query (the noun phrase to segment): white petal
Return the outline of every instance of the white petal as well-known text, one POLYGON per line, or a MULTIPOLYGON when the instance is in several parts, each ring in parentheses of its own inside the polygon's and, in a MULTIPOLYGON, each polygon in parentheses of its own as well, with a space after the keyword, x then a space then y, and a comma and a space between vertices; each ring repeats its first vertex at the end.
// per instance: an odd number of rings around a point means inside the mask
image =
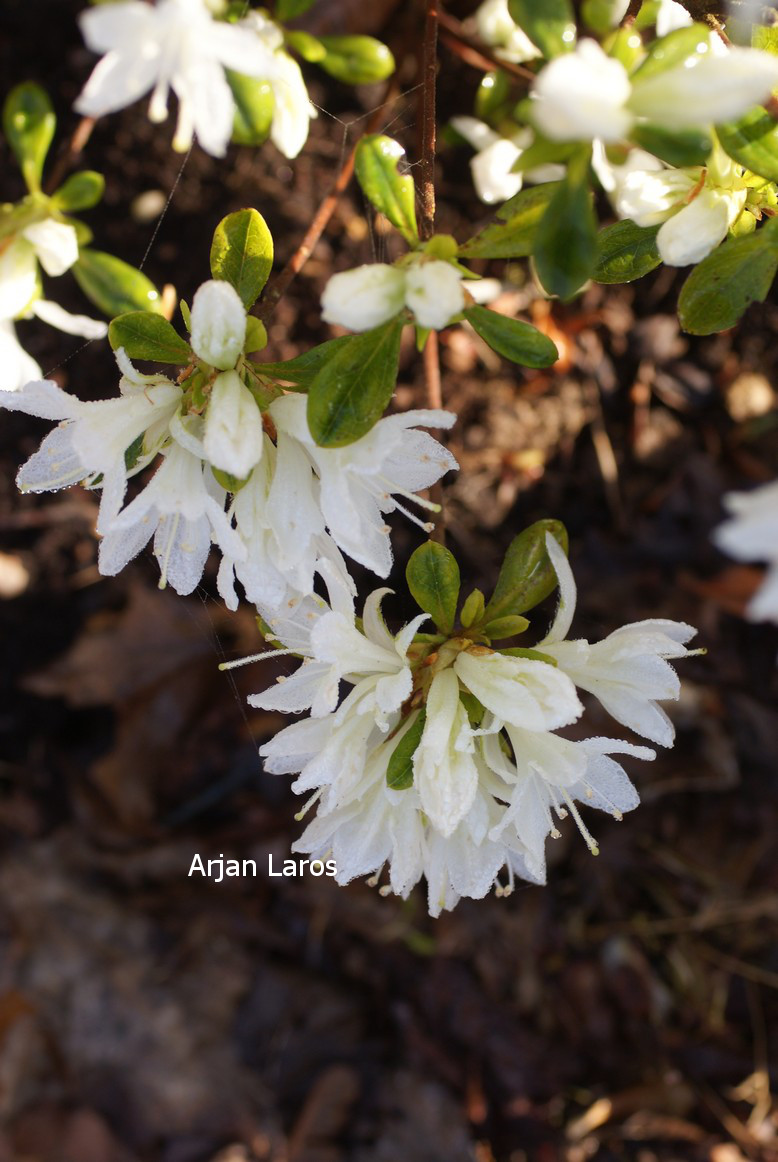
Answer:
POLYGON ((32 312, 43 321, 65 333, 80 336, 90 340, 96 340, 106 337, 108 330, 108 323, 82 315, 75 315, 68 312, 58 304, 49 300, 39 299, 32 304, 32 312))
POLYGON ((337 323, 354 331, 364 331, 374 328, 399 313, 404 304, 405 286, 405 273, 398 268, 382 264, 368 264, 335 275, 330 278, 322 295, 322 317, 326 322, 337 323))
POLYGON ((207 363, 222 370, 233 368, 243 348, 246 332, 246 312, 238 292, 225 280, 210 280, 200 286, 194 297, 191 309, 191 345, 197 355, 207 363))
POLYGON ((29 226, 21 233, 32 244, 37 257, 46 273, 52 276, 60 276, 78 260, 78 245, 76 231, 72 225, 59 222, 52 218, 49 218, 29 226))
POLYGON ((438 260, 416 263, 407 269, 406 276, 405 303, 414 315, 418 324, 423 327, 441 329, 448 325, 453 316, 459 314, 464 308, 464 293, 462 288, 461 273, 449 263, 438 260))
POLYGON ((725 56, 719 57, 710 51, 692 56, 681 65, 643 80, 636 79, 630 105, 633 112, 652 121, 680 128, 704 127, 737 118, 755 105, 767 100, 772 90, 778 83, 778 58, 761 50, 732 46, 725 56))
POLYGON ((17 339, 13 322, 0 319, 0 406, 5 406, 4 401, 5 393, 16 393, 28 383, 32 381, 39 381, 42 373, 39 365, 24 349, 17 339))
MULTIPOLYGON (((685 266, 700 263, 726 236, 730 222, 730 200, 718 191, 704 188, 691 202, 662 225, 655 240, 664 264, 671 266, 685 266)), ((743 190, 743 202, 747 193, 743 190)))

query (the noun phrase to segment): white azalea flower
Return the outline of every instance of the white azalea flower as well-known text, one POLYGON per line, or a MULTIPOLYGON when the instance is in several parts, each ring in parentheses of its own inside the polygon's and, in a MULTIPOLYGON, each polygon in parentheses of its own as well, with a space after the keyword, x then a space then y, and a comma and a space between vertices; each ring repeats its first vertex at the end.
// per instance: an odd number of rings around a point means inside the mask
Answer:
POLYGON ((436 831, 446 838, 450 837, 473 804, 478 786, 478 771, 475 763, 473 735, 466 711, 460 700, 459 682, 453 670, 449 668, 435 674, 427 696, 426 718, 420 743, 413 756, 414 781, 419 793, 421 806, 436 831))
POLYGON ((500 654, 481 646, 459 653, 454 664, 454 670, 463 683, 499 722, 514 725, 530 731, 549 731, 568 725, 577 720, 583 710, 573 683, 567 675, 546 662, 500 654))
POLYGON ((290 394, 273 401, 269 410, 280 435, 286 434, 302 445, 320 482, 320 511, 332 537, 342 551, 380 576, 386 577, 391 569, 392 557, 388 528, 382 515, 398 509, 417 523, 421 523, 396 497, 425 504, 415 493, 434 483, 449 470, 458 467, 454 457, 426 432, 417 430, 418 425, 449 428, 456 418, 450 412, 415 410, 381 419, 366 436, 342 448, 322 448, 315 443, 308 427, 305 396, 290 394))
POLYGON ((684 645, 697 631, 687 624, 664 619, 650 619, 622 626, 600 642, 592 644, 584 640, 565 640, 571 624, 576 602, 575 582, 567 558, 554 538, 547 534, 546 544, 559 581, 560 603, 556 618, 547 636, 538 646, 539 650, 555 659, 559 669, 579 687, 593 694, 617 721, 654 742, 670 747, 674 739, 674 728, 665 711, 656 704, 658 700, 679 699, 681 682, 667 659, 683 658, 690 653, 684 645))
POLYGON ((747 608, 748 617, 754 621, 778 621, 778 480, 759 487, 749 492, 732 492, 725 496, 724 503, 731 517, 717 528, 712 539, 721 550, 740 561, 766 561, 769 567, 764 581, 747 608))
POLYGON ((16 482, 22 491, 46 491, 60 489, 80 482, 90 485, 101 476, 102 497, 98 529, 104 531, 121 506, 129 473, 125 463, 125 452, 142 436, 147 436, 133 471, 137 471, 155 455, 166 435, 170 419, 181 403, 181 388, 162 376, 138 376, 121 350, 116 356, 124 373, 120 385, 122 394, 116 399, 86 403, 65 392, 52 381, 32 381, 15 392, 0 393, 0 406, 43 418, 63 421, 43 441, 40 448, 19 470, 16 482))
POLYGON ((234 368, 245 342, 247 321, 245 308, 237 292, 231 284, 222 280, 209 280, 199 287, 193 299, 191 310, 191 345, 195 353, 208 364, 225 371, 234 368))
POLYGON ((546 137, 556 141, 588 140, 598 138, 607 143, 622 140, 629 132, 634 118, 625 107, 631 93, 631 84, 626 70, 619 60, 606 56, 596 41, 584 38, 578 43, 574 51, 557 57, 541 70, 532 86, 533 119, 538 128, 546 137))
POLYGON ((400 268, 380 263, 362 265, 354 269, 336 274, 329 279, 322 296, 322 318, 329 323, 336 323, 355 331, 364 331, 380 325, 399 313, 403 309, 405 298, 405 274, 400 268))
POLYGON ((591 851, 597 855, 598 849, 575 804, 576 800, 605 811, 618 820, 640 803, 638 795, 621 765, 608 756, 614 753, 626 754, 645 760, 655 759, 654 750, 614 739, 596 738, 576 742, 553 735, 507 727, 514 759, 509 759, 500 746, 496 734, 486 735, 484 739, 484 758, 491 770, 507 784, 496 793, 508 802, 508 807, 490 833, 490 839, 501 840, 514 833, 523 845, 529 867, 538 878, 545 879, 545 847, 547 838, 560 836, 554 816, 560 820, 570 813, 591 851))
POLYGON ((276 56, 245 22, 236 24, 215 20, 204 0, 159 0, 154 6, 135 0, 126 0, 87 10, 79 19, 86 43, 93 51, 105 54, 95 68, 76 104, 77 111, 94 118, 127 106, 152 91, 149 113, 151 121, 162 121, 167 117, 169 92, 172 88, 179 102, 179 111, 174 148, 185 151, 191 144, 194 132, 205 151, 223 157, 231 135, 235 106, 224 68, 272 82, 276 74, 276 56))
POLYGON ((170 584, 182 596, 191 593, 200 581, 212 541, 236 558, 246 552, 224 511, 225 494, 201 460, 174 440, 163 452, 163 461, 150 482, 111 523, 99 547, 99 569, 105 575, 115 575, 154 538, 154 549, 161 571, 160 587, 170 584))
POLYGON ((274 107, 270 133, 270 138, 282 154, 290 159, 297 157, 307 140, 310 120, 318 115, 310 100, 299 65, 283 48, 284 39, 280 28, 262 12, 253 9, 238 24, 251 31, 265 47, 269 55, 268 67, 262 78, 269 82, 273 91, 274 107))
POLYGON ((461 272, 449 263, 439 260, 413 263, 406 271, 405 303, 414 315, 417 324, 422 327, 440 330, 447 326, 451 319, 464 309, 465 303, 461 272))
POLYGON ((533 132, 528 129, 521 129, 510 138, 502 137, 484 122, 470 116, 459 116, 451 119, 451 125, 477 151, 470 163, 473 180, 477 195, 486 205, 506 201, 520 191, 524 181, 539 183, 558 180, 564 176, 565 166, 550 164, 534 167, 526 172, 514 172, 513 168, 523 152, 533 141, 533 132))
POLYGON ((692 25, 693 19, 690 13, 679 3, 674 0, 660 0, 655 24, 657 36, 661 38, 678 29, 692 25))
POLYGON ((764 51, 734 46, 722 53, 715 36, 707 38, 704 47, 673 68, 642 78, 639 73, 630 79, 624 66, 614 58, 607 57, 595 40, 581 39, 574 52, 559 56, 542 69, 533 84, 533 119, 542 133, 554 141, 586 141, 598 138, 608 144, 626 138, 637 118, 672 128, 705 128, 737 117, 767 98, 778 83, 778 58, 764 51))
POLYGON ((28 355, 18 340, 13 321, 6 319, 0 319, 0 392, 16 392, 28 382, 41 379, 41 368, 33 358, 28 355))
POLYGON ((228 370, 218 375, 213 383, 205 418, 203 442, 205 457, 213 466, 242 480, 247 478, 262 456, 264 440, 262 415, 256 401, 235 370, 228 370))
MULTIPOLYGON (((657 236, 657 247, 665 265, 682 266, 699 262, 720 244, 743 211, 748 195, 744 168, 731 160, 717 146, 705 167, 671 168, 637 150, 639 156, 626 165, 609 167, 612 183, 611 198, 621 218, 629 218, 642 228, 662 224, 657 236)), ((607 163, 600 162, 599 174, 607 163)))
POLYGON ((496 55, 505 60, 519 63, 539 57, 541 53, 524 32, 513 20, 508 9, 508 0, 484 0, 475 13, 475 23, 478 34, 485 43, 496 50, 496 55))

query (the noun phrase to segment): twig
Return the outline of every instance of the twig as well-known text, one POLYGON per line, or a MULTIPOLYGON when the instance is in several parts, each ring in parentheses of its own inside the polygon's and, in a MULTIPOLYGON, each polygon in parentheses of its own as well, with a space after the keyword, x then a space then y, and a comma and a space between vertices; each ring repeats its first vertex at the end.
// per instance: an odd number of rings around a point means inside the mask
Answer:
POLYGON ((58 156, 46 183, 46 193, 51 194, 57 190, 68 171, 75 163, 87 144, 96 122, 96 118, 88 117, 83 117, 77 126, 64 150, 58 156))
POLYGON ((500 58, 486 46, 476 42, 465 33, 460 22, 446 13, 439 11, 438 16, 441 37, 450 49, 456 53, 463 60, 474 67, 486 72, 498 69, 527 82, 535 78, 535 72, 517 63, 500 58))
MULTIPOLYGON (((300 244, 288 262, 267 289, 255 313, 260 320, 268 321, 278 303, 310 257, 334 212, 340 197, 347 187, 353 175, 359 138, 351 150, 336 178, 332 188, 322 201, 300 244)), ((381 123, 388 105, 396 98, 393 84, 387 91, 385 99, 373 112, 367 123, 363 136, 373 133, 381 123)))
POLYGON ((423 241, 429 240, 434 230, 435 204, 434 169, 436 142, 436 88, 438 21, 438 0, 426 0, 426 15, 422 57, 423 84, 421 101, 422 107, 421 133, 420 190, 421 205, 420 236, 423 241))

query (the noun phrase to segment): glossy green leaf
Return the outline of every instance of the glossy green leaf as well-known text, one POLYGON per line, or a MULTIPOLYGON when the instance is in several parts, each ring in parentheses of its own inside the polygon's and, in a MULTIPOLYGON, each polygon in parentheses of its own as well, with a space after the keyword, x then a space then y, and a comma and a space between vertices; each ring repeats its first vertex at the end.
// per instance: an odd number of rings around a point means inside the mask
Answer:
POLYGON ((266 81, 246 76, 229 70, 224 71, 232 92, 235 108, 233 121, 232 140, 238 144, 249 145, 261 145, 269 135, 275 108, 275 101, 271 85, 266 81))
POLYGON ((637 86, 642 82, 681 65, 690 57, 699 53, 700 46, 704 46, 704 51, 709 51, 710 31, 704 24, 696 23, 689 26, 674 30, 664 37, 656 40, 649 46, 646 57, 632 76, 633 85, 637 86))
POLYGON ((570 0, 508 0, 509 11, 512 18, 538 47, 546 58, 551 58, 573 49, 575 45, 576 35, 575 15, 570 0))
POLYGON ((272 268, 273 258, 273 240, 264 219, 257 210, 251 208, 234 212, 223 219, 215 229, 210 256, 211 271, 214 278, 226 280, 234 287, 247 310, 253 305, 266 283, 272 268))
POLYGON ((596 282, 608 284, 628 283, 643 276, 661 264, 661 259, 655 242, 659 227, 641 228, 629 219, 615 223, 600 231, 597 238, 598 248, 597 260, 593 276, 596 282))
POLYGON ((139 270, 115 256, 99 251, 81 248, 78 260, 71 269, 82 291, 105 315, 112 317, 133 311, 144 311, 158 314, 161 309, 160 295, 153 283, 139 270))
POLYGON ((727 329, 737 322, 751 303, 764 300, 778 271, 778 219, 771 219, 763 228, 747 236, 730 238, 694 268, 681 290, 678 305, 679 317, 683 330, 693 334, 710 334, 727 329))
POLYGON ((546 519, 535 523, 518 535, 511 543, 506 553, 494 592, 486 607, 485 620, 492 621, 512 615, 523 614, 545 599, 557 586, 557 577, 546 548, 545 540, 546 532, 554 536, 567 553, 568 539, 566 529, 559 521, 546 519))
POLYGON ((286 45, 308 63, 319 63, 327 53, 320 39, 307 32, 299 30, 287 31, 285 33, 286 45))
POLYGON ((501 70, 495 70, 484 75, 476 92, 474 113, 477 118, 488 121, 494 116, 500 113, 510 98, 511 84, 508 74, 501 70))
POLYGON ((384 80, 395 71, 395 60, 388 47, 380 41, 370 36, 354 35, 352 36, 324 36, 318 39, 326 52, 318 63, 322 69, 342 82, 352 84, 369 84, 384 80))
POLYGON ((364 193, 373 206, 386 217, 403 235, 412 246, 418 244, 418 232, 415 209, 415 187, 411 175, 400 175, 397 168, 399 160, 405 152, 402 146, 393 139, 383 135, 369 135, 361 139, 357 148, 355 166, 357 178, 364 193))
POLYGON ((643 53, 642 39, 637 31, 636 25, 618 28, 604 41, 602 46, 607 55, 613 59, 619 61, 629 73, 635 68, 643 53))
POLYGON ((621 22, 624 11, 624 7, 620 0, 583 0, 581 8, 581 14, 586 24, 600 36, 604 35, 621 22))
POLYGON ((324 365, 353 340, 354 336, 348 335, 326 341, 290 360, 281 362, 256 364, 256 368, 259 374, 287 383, 293 384, 301 390, 307 390, 324 365))
POLYGON ((49 98, 43 87, 31 82, 24 82, 11 90, 5 100, 3 108, 3 128, 6 139, 20 166, 26 185, 31 192, 39 191, 44 163, 56 128, 56 118, 49 98))
POLYGON ((724 124, 717 127, 717 132, 721 145, 729 156, 753 172, 773 182, 778 181, 778 126, 772 116, 764 108, 754 108, 737 121, 724 124))
POLYGON ((774 55, 778 55, 778 26, 774 25, 754 25, 751 30, 751 46, 768 52, 774 55))
POLYGON ((95 171, 80 171, 70 176, 60 187, 53 196, 52 201, 57 208, 65 212, 75 212, 90 208, 97 204, 103 196, 105 185, 105 180, 102 174, 95 171))
POLYGON ((492 640, 503 640, 525 632, 530 623, 528 619, 520 615, 509 615, 491 620, 483 626, 484 633, 492 640))
POLYGON ((417 548, 411 556, 406 569, 406 578, 409 589, 418 606, 429 615, 440 632, 446 634, 451 633, 455 622, 460 586, 460 570, 454 555, 442 545, 434 541, 428 541, 417 548))
POLYGON ((565 301, 573 297, 592 275, 597 257, 597 223, 593 208, 588 176, 589 151, 582 151, 570 161, 566 178, 559 186, 536 229, 533 252, 537 276, 545 291, 565 301))
POLYGON ((253 316, 249 315, 246 322, 246 337, 244 345, 244 350, 249 354, 262 350, 267 345, 268 339, 266 327, 261 320, 253 316))
POLYGON ((526 173, 539 167, 555 164, 564 164, 580 148, 578 144, 552 141, 536 132, 534 140, 521 153, 511 168, 511 172, 517 172, 526 173))
POLYGON ((192 355, 189 345, 177 333, 171 324, 159 315, 144 311, 136 311, 121 315, 113 320, 109 326, 108 337, 113 350, 123 347, 130 359, 139 359, 180 365, 189 364, 192 355))
POLYGON ((412 760, 421 739, 426 719, 426 709, 422 707, 414 721, 403 736, 395 748, 388 762, 386 778, 388 787, 394 790, 403 790, 408 789, 413 785, 414 775, 412 760))
POLYGON ((465 628, 467 628, 481 620, 485 607, 485 600, 484 595, 481 590, 476 588, 469 595, 463 604, 460 616, 461 625, 465 628))
POLYGON ((401 337, 403 326, 400 320, 394 319, 379 327, 351 337, 323 365, 310 384, 308 396, 307 416, 311 433, 318 444, 325 447, 339 447, 347 445, 367 434, 381 417, 390 400, 396 385, 401 337))
POLYGON ((493 350, 512 362, 534 368, 542 368, 550 366, 558 360, 559 354, 554 342, 530 324, 501 315, 478 304, 465 308, 464 316, 475 330, 493 350))
POLYGON ((646 123, 639 123, 632 130, 631 139, 636 145, 671 165, 677 167, 704 165, 707 161, 712 148, 711 138, 700 130, 692 129, 684 129, 672 130, 665 127, 646 123))
POLYGON ((532 253, 537 228, 560 183, 546 183, 522 190, 498 211, 498 217, 504 221, 492 223, 462 245, 458 251, 460 258, 508 258, 525 257, 532 253), (508 206, 512 211, 507 214, 508 206))

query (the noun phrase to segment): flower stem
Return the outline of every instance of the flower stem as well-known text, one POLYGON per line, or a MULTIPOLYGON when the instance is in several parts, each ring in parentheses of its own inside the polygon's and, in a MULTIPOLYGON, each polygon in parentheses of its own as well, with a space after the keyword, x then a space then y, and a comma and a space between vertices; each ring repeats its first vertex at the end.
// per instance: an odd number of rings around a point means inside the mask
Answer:
POLYGON ((423 80, 421 101, 422 107, 421 132, 420 188, 421 206, 420 236, 423 241, 429 240, 434 231, 435 205, 434 170, 436 143, 436 88, 438 21, 438 0, 426 0, 426 15, 422 57, 423 80))

